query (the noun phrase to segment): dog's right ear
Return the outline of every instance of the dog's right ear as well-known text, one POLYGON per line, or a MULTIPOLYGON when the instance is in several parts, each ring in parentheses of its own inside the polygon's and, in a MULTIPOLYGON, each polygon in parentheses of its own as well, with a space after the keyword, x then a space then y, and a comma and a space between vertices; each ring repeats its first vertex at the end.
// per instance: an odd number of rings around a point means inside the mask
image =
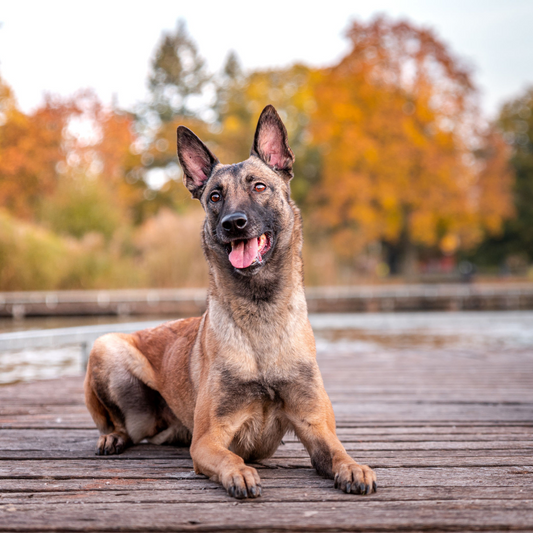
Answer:
POLYGON ((205 184, 211 175, 213 169, 219 162, 203 142, 190 130, 183 126, 179 126, 177 130, 177 149, 178 157, 184 173, 184 183, 194 198, 200 198, 202 192, 205 184))

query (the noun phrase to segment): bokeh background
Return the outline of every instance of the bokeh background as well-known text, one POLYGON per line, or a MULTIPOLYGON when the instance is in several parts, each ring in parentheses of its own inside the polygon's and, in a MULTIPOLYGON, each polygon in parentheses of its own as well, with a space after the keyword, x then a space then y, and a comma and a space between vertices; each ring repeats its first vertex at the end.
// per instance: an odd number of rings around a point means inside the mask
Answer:
POLYGON ((156 0, 139 6, 130 2, 13 2, 2 7, 0 34, 0 291, 156 287, 198 287, 206 285, 207 272, 198 237, 204 213, 184 188, 176 156, 176 127, 184 123, 199 135, 224 164, 247 158, 259 112, 267 104, 275 104, 287 127, 296 162, 292 193, 304 216, 306 281, 310 285, 489 279, 533 279, 533 3, 526 1, 480 1, 386 2, 334 1, 315 7, 299 2, 205 2, 187 3, 156 0))

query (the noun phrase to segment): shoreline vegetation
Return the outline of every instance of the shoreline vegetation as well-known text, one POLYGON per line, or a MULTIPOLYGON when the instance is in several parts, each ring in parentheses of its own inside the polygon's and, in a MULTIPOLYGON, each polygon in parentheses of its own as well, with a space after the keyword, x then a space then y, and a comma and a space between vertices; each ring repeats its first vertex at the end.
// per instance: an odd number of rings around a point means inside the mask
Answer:
POLYGON ((499 118, 491 124, 480 112, 471 69, 432 32, 408 22, 379 17, 367 23, 353 22, 346 35, 350 50, 338 62, 323 68, 302 65, 245 72, 232 51, 221 72, 210 72, 183 22, 160 38, 151 63, 147 99, 132 110, 103 105, 91 90, 82 90, 68 98, 47 95, 41 107, 28 114, 21 112, 7 81, 0 77, 0 291, 197 287, 207 284, 207 270, 200 246, 202 211, 183 186, 175 151, 176 126, 184 124, 197 133, 224 164, 246 159, 258 112, 267 104, 274 104, 287 126, 291 145, 296 157, 292 195, 303 213, 306 286, 350 285, 372 282, 458 281, 487 276, 533 278, 533 89, 503 106, 499 118))

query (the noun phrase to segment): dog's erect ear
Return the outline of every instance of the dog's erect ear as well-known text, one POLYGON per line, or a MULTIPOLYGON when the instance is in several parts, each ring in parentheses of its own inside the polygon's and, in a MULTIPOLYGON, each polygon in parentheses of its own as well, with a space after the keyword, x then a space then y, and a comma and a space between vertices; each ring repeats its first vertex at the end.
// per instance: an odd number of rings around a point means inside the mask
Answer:
POLYGON ((211 174, 214 166, 219 163, 218 159, 214 156, 204 143, 190 130, 183 126, 179 126, 177 130, 177 147, 178 157, 184 173, 184 183, 195 199, 200 197, 204 186, 211 174))
POLYGON ((293 177, 292 167, 294 160, 294 155, 288 143, 287 131, 282 121, 272 104, 265 107, 260 116, 256 130, 253 145, 250 153, 260 158, 269 166, 273 169, 279 171, 283 171, 289 179, 293 177))

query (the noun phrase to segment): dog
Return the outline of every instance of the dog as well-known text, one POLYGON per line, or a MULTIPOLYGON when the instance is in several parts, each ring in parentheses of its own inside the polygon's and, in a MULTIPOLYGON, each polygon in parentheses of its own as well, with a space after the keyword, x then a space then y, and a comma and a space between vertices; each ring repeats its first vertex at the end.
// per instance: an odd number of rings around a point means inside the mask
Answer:
POLYGON ((238 498, 258 498, 263 491, 257 470, 248 464, 273 456, 287 431, 293 431, 306 448, 317 473, 334 480, 334 486, 347 493, 369 494, 377 490, 375 473, 367 466, 358 464, 349 456, 336 435, 334 413, 317 365, 315 341, 308 317, 303 283, 302 250, 302 225, 299 211, 290 197, 290 181, 293 176, 294 154, 289 146, 286 128, 273 106, 264 108, 258 122, 249 159, 234 165, 223 165, 193 132, 181 125, 177 131, 177 147, 185 184, 193 198, 199 199, 206 213, 202 234, 203 249, 209 266, 209 287, 206 313, 200 317, 178 320, 131 334, 106 334, 96 341, 90 355, 85 382, 86 404, 100 433, 96 454, 103 455, 117 454, 146 438, 150 443, 189 446, 195 472, 220 482, 231 496, 238 498))

